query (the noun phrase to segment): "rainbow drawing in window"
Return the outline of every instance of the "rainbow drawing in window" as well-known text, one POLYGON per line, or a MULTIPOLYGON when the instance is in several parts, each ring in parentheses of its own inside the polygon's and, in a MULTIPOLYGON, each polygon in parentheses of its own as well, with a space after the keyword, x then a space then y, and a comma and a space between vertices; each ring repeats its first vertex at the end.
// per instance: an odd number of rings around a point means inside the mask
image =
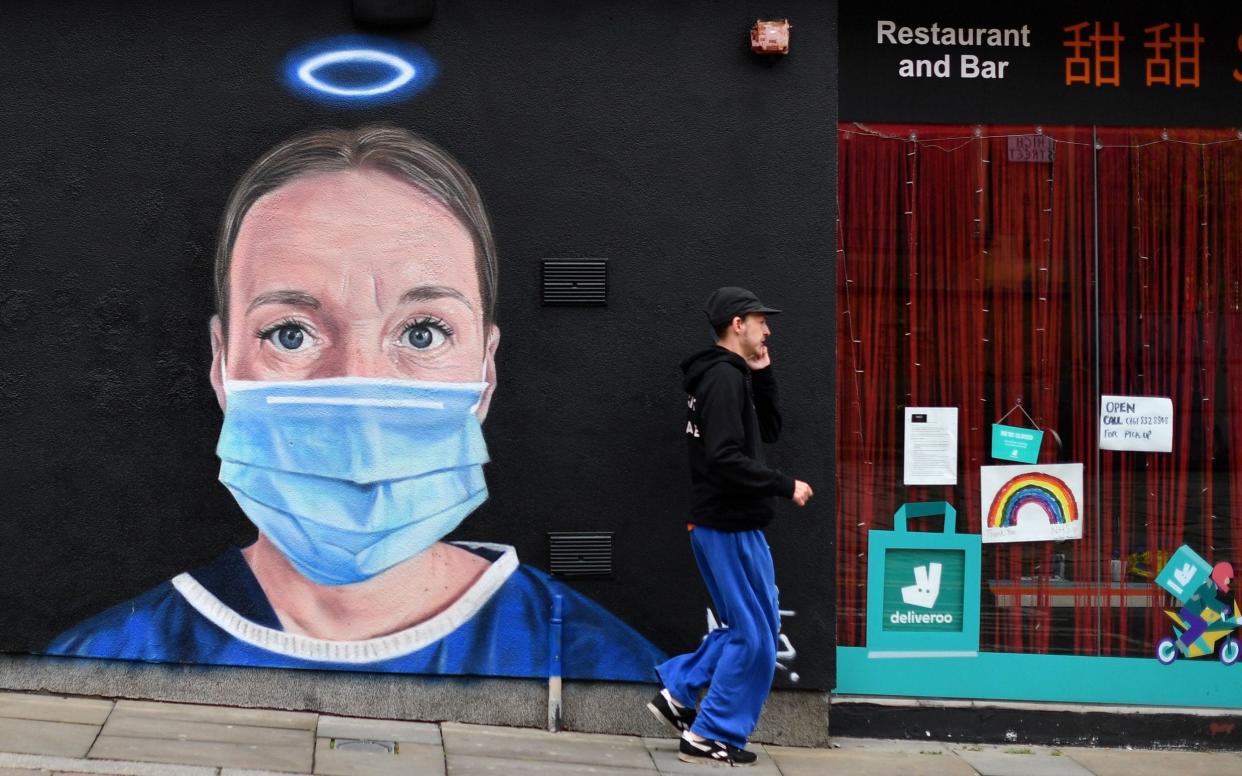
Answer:
POLYGON ((1038 466, 999 466, 981 467, 981 481, 983 542, 993 542, 1064 540, 1082 538, 1081 516, 1082 464, 1058 464, 1038 466))
POLYGON ((1077 505, 1067 485, 1060 479, 1046 474, 1035 472, 1017 475, 1004 485, 993 499, 989 512, 988 525, 994 528, 1017 525, 1017 515, 1026 504, 1037 504, 1046 515, 1049 523, 1064 524, 1078 519, 1077 505))

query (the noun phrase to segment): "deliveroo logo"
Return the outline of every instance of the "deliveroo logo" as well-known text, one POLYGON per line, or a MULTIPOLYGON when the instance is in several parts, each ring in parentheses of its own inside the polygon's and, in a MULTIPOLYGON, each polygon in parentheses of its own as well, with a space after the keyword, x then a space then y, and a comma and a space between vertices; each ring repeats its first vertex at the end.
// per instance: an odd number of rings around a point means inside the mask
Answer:
POLYGON ((906 586, 901 589, 902 599, 906 604, 927 609, 933 608, 939 595, 942 570, 942 563, 932 563, 915 567, 913 571, 915 581, 914 585, 906 586))
POLYGON ((1196 571, 1192 564, 1187 563, 1173 572, 1174 577, 1181 587, 1185 588, 1191 581, 1195 577, 1196 571))
POLYGON ((960 632, 962 628, 965 557, 961 550, 952 550, 890 548, 885 553, 883 620, 885 630, 930 631, 960 632))

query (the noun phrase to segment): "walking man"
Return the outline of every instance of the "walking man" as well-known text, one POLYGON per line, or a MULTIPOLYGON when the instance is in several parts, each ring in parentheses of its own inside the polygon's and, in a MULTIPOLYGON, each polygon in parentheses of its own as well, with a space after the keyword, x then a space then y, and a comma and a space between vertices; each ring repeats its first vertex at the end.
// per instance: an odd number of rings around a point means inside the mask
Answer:
POLYGON ((712 293, 704 309, 717 337, 716 346, 688 356, 681 365, 688 410, 686 433, 690 463, 692 500, 689 526, 692 549, 722 627, 711 632, 695 652, 677 656, 656 667, 664 688, 647 707, 659 719, 681 732, 680 760, 730 766, 751 766, 757 757, 744 749, 768 695, 775 669, 780 623, 772 557, 762 530, 773 518, 773 497, 791 498, 801 508, 813 494, 811 486, 764 465, 760 442, 776 442, 782 425, 766 339, 770 334, 766 317, 780 311, 763 305, 752 292, 738 287, 723 287, 712 293), (703 687, 709 688, 696 713, 695 706, 703 687))

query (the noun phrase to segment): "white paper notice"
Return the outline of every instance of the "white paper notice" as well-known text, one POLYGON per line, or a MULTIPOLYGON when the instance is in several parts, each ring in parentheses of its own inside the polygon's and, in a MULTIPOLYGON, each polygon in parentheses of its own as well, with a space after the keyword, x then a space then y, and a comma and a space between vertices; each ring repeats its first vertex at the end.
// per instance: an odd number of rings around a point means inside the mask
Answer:
POLYGON ((1103 395, 1101 401, 1099 440, 1099 448, 1106 450, 1160 452, 1171 452, 1173 441, 1173 409, 1171 399, 1159 397, 1133 397, 1103 395))
POLYGON ((905 485, 956 485, 957 479, 958 407, 906 407, 905 412, 904 460, 904 474, 903 481, 905 485))

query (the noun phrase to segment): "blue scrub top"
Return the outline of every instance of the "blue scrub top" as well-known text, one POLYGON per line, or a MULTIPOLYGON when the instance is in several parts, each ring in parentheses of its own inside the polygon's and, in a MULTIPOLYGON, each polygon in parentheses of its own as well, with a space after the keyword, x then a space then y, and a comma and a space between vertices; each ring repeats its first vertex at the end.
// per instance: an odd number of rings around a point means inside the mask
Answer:
MULTIPOLYGON (((468 620, 437 640, 404 654, 390 655, 371 662, 339 662, 266 649, 229 632, 192 605, 173 580, 103 612, 60 634, 44 651, 54 655, 184 663, 429 674, 497 676, 538 678, 548 676, 550 615, 554 594, 563 597, 562 674, 565 678, 656 682, 654 667, 667 657, 645 638, 595 602, 536 569, 519 564, 468 620)), ((206 566, 185 574, 219 602, 215 609, 246 630, 249 624, 273 631, 282 631, 278 618, 240 551, 234 547, 206 566)), ((467 549, 495 563, 505 552, 496 546, 465 545, 467 549)))

